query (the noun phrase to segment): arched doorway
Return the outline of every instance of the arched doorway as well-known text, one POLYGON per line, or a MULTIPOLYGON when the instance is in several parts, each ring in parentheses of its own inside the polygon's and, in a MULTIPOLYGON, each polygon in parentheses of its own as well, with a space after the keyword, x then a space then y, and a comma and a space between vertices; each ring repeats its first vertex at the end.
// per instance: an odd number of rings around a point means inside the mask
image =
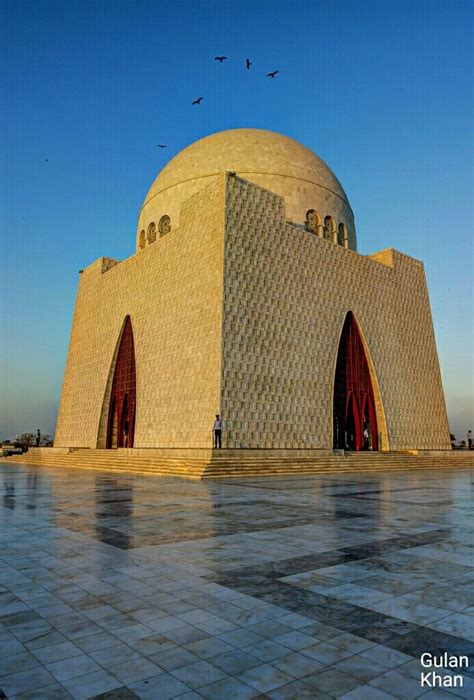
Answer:
POLYGON ((358 451, 363 449, 378 450, 378 429, 373 388, 366 355, 358 327, 352 312, 347 312, 339 345, 336 367, 333 402, 334 434, 333 447, 339 449, 346 449, 358 451))
POLYGON ((136 402, 136 373, 133 332, 130 317, 127 316, 125 322, 117 355, 110 398, 107 428, 107 437, 106 444, 107 448, 128 447, 133 447, 134 437, 136 402))

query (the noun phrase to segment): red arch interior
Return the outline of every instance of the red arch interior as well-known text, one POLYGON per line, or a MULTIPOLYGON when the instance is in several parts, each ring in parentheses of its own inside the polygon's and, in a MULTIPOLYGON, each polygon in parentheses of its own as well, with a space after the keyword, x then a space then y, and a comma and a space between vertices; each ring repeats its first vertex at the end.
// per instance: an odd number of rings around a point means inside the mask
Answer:
POLYGON ((115 367, 109 406, 107 438, 107 448, 122 447, 133 447, 135 422, 136 402, 136 371, 133 333, 130 319, 127 315, 120 343, 115 367))
POLYGON ((340 341, 337 360, 334 393, 334 448, 358 450, 367 449, 378 450, 378 431, 375 408, 375 402, 368 364, 362 341, 353 315, 350 311, 346 317, 340 341))

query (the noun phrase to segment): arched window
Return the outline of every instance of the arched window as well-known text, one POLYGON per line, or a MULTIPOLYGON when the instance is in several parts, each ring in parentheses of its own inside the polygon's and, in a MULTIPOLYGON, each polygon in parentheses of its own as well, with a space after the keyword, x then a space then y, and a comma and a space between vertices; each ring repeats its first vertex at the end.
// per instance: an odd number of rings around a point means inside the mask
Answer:
POLYGON ((160 218, 160 220, 158 225, 160 236, 161 237, 162 237, 171 231, 171 221, 169 215, 165 215, 160 218))
POLYGON ((313 209, 311 209, 306 212, 305 229, 309 232, 313 233, 318 234, 319 230, 319 227, 321 223, 321 218, 317 211, 313 209))
POLYGON ((346 226, 342 223, 340 223, 338 229, 338 239, 337 241, 339 245, 346 247, 347 235, 346 226))
POLYGON ((140 249, 144 249, 146 244, 146 239, 145 232, 143 229, 140 233, 139 238, 139 247, 140 249))
POLYGON ((151 244, 155 242, 156 238, 156 226, 154 222, 153 222, 149 224, 147 231, 147 238, 148 244, 151 244))
POLYGON ((336 226, 333 218, 329 215, 324 218, 325 238, 334 242, 336 242, 335 237, 336 230, 336 226))

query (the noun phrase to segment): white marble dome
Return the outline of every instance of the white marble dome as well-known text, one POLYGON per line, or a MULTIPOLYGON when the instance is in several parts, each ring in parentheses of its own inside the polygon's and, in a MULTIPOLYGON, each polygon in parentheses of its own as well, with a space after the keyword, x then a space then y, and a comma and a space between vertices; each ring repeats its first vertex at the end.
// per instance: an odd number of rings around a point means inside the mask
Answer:
POLYGON ((179 227, 179 216, 182 203, 226 171, 232 171, 241 177, 282 196, 285 201, 286 218, 295 223, 304 224, 308 210, 316 210, 323 224, 325 218, 330 216, 337 227, 341 222, 347 231, 348 247, 356 249, 354 218, 348 199, 341 184, 329 167, 313 152, 293 139, 278 133, 265 130, 245 128, 218 132, 194 142, 179 153, 163 168, 148 191, 139 216, 136 247, 140 247, 140 233, 147 230, 153 222, 157 228, 162 217, 168 216, 171 229, 179 227))

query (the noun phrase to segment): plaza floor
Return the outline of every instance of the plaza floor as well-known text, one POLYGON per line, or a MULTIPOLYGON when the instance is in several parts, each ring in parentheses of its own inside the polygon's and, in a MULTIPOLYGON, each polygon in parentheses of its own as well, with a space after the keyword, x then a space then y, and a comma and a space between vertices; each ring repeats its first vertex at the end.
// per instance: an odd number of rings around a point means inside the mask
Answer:
POLYGON ((196 482, 162 478, 0 464, 2 492, 0 515, 0 696, 9 699, 92 698, 165 700, 169 698, 261 699, 340 698, 355 700, 474 697, 474 565, 473 518, 474 469, 196 482), (462 674, 463 687, 431 688, 420 685, 421 653, 469 655, 470 669, 434 669, 443 678, 462 674))

